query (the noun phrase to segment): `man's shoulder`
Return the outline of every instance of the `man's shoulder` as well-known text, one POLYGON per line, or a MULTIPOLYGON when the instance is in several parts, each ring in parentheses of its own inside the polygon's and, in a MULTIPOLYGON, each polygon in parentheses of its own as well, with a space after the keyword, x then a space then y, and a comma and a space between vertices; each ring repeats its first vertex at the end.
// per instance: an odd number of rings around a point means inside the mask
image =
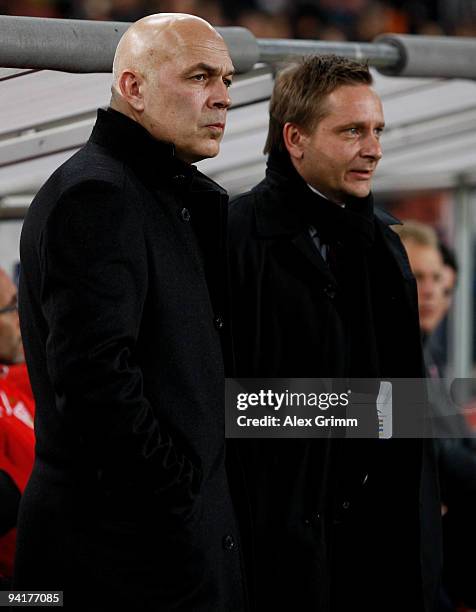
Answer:
POLYGON ((265 178, 250 190, 231 198, 229 212, 230 227, 248 225, 254 226, 256 222, 256 214, 259 214, 262 209, 268 209, 268 203, 277 197, 270 188, 265 178))
POLYGON ((375 206, 374 210, 374 214, 376 218, 379 222, 385 226, 402 225, 402 222, 397 218, 392 215, 385 210, 379 207, 375 206))
POLYGON ((94 207, 98 203, 107 206, 106 202, 114 202, 117 211, 121 201, 130 204, 136 200, 131 193, 126 192, 125 185, 131 183, 127 169, 121 160, 116 159, 105 150, 93 143, 89 142, 57 169, 42 186, 31 203, 23 225, 22 238, 24 244, 29 238, 36 240, 50 220, 54 218, 60 210, 64 215, 72 207, 66 206, 69 202, 74 207, 77 200, 94 207))
POLYGON ((232 225, 244 223, 252 217, 256 199, 256 195, 253 189, 235 196, 230 198, 229 213, 229 220, 232 225))
POLYGON ((393 226, 402 225, 401 221, 383 209, 375 206, 374 211, 374 215, 376 226, 380 228, 380 232, 387 243, 391 243, 393 247, 399 250, 404 248, 396 231, 393 230, 393 226))
POLYGON ((97 193, 99 197, 105 193, 116 193, 118 197, 124 190, 126 185, 131 183, 128 179, 130 173, 122 160, 116 158, 105 149, 93 143, 89 142, 59 167, 55 171, 42 186, 36 195, 30 207, 29 216, 33 211, 41 217, 50 213, 60 201, 64 200, 71 196, 75 197, 81 194, 88 197, 93 197, 97 193))
POLYGON ((126 171, 125 165, 123 161, 114 157, 105 149, 91 142, 89 142, 61 166, 56 171, 50 178, 45 185, 47 187, 55 187, 61 192, 65 192, 78 185, 94 182, 98 182, 107 183, 113 186, 115 185, 119 187, 123 185, 126 171))
POLYGON ((392 229, 392 226, 402 225, 401 221, 386 211, 376 207, 374 211, 377 227, 380 227, 381 234, 387 246, 394 258, 398 263, 404 277, 413 280, 414 278, 405 248, 397 232, 392 229))
POLYGON ((125 180, 124 165, 121 161, 114 158, 92 143, 88 143, 55 170, 38 191, 30 207, 29 217, 33 211, 41 216, 55 208, 57 203, 69 195, 80 192, 94 193, 95 186, 100 185, 110 189, 120 189, 125 180))
POLYGON ((248 191, 231 198, 229 207, 228 222, 228 241, 230 252, 243 255, 254 253, 262 248, 261 240, 258 240, 259 236, 257 221, 259 214, 257 209, 261 206, 263 194, 261 183, 248 191))

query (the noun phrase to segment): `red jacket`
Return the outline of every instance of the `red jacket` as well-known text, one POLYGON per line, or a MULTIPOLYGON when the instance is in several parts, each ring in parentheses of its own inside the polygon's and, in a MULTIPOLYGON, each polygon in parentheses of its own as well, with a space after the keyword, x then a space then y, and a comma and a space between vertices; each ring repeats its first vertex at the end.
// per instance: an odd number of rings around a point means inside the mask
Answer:
MULTIPOLYGON (((34 401, 25 363, 11 366, 0 365, 0 468, 10 476, 22 494, 32 469, 34 457, 34 433, 33 429, 34 409, 34 401)), ((0 539, 0 577, 11 577, 13 573, 13 565, 15 549, 16 529, 12 529, 0 539)))

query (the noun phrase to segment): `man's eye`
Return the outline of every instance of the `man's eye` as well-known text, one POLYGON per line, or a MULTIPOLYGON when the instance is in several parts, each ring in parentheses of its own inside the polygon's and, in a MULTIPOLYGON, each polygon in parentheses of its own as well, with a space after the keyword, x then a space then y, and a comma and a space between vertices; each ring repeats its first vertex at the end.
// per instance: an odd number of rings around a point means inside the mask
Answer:
POLYGON ((232 84, 232 80, 230 79, 224 78, 223 81, 226 87, 229 88, 232 84))
POLYGON ((201 81, 205 80, 206 76, 205 74, 197 74, 192 77, 194 80, 201 81))
POLYGON ((347 132, 352 135, 358 135, 359 131, 358 132, 358 128, 354 127, 352 127, 347 129, 347 132))
POLYGON ((374 131, 375 134, 377 138, 381 138, 380 137, 383 133, 383 128, 376 128, 374 131))

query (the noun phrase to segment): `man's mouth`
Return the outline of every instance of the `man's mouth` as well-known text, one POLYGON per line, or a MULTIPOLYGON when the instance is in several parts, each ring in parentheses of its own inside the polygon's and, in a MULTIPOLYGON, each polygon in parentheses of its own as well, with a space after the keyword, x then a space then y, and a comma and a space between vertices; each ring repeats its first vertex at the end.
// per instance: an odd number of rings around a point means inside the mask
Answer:
POLYGON ((219 131, 223 131, 225 127, 225 125, 224 123, 216 122, 218 123, 207 124, 206 127, 215 130, 219 131))
POLYGON ((421 304, 420 307, 420 314, 425 317, 433 316, 435 312, 435 306, 426 304, 421 304))
POLYGON ((352 169, 354 170, 350 170, 350 172, 354 177, 359 179, 366 180, 372 177, 374 170, 372 169, 352 169))

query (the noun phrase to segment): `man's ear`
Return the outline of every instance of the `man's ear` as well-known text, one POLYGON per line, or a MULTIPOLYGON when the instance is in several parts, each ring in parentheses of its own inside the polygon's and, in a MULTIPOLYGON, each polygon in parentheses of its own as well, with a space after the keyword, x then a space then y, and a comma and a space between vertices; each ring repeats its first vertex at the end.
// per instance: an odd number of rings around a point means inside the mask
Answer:
POLYGON ((144 109, 143 86, 143 80, 141 76, 132 71, 125 70, 120 76, 118 82, 117 87, 121 95, 135 111, 142 112, 144 109))
POLYGON ((302 160, 304 153, 304 149, 308 139, 308 137, 297 124, 286 122, 283 128, 283 139, 287 150, 288 150, 290 157, 296 160, 302 160))

